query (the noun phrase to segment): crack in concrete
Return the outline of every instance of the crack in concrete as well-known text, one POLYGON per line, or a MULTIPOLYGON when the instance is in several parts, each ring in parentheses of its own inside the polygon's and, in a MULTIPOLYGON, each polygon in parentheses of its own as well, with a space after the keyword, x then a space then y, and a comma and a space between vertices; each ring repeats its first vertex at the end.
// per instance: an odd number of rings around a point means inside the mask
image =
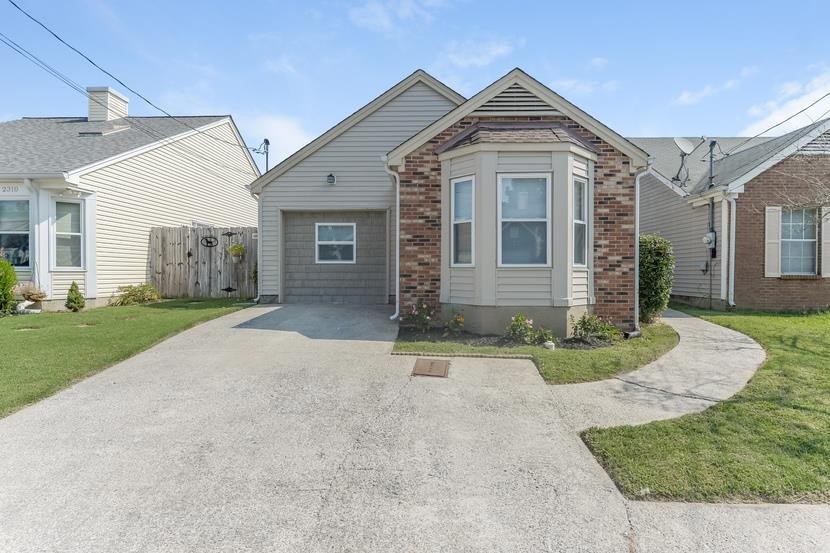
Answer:
POLYGON ((628 501, 624 498, 622 498, 623 504, 625 510, 628 527, 628 531, 624 532, 623 535, 627 545, 627 553, 638 553, 639 549, 639 544, 636 531, 632 520, 628 501))
POLYGON ((674 392, 657 387, 646 385, 635 381, 629 380, 619 377, 611 377, 615 380, 651 391, 673 396, 709 402, 712 403, 717 403, 724 400, 721 399, 690 393, 684 393, 674 392))

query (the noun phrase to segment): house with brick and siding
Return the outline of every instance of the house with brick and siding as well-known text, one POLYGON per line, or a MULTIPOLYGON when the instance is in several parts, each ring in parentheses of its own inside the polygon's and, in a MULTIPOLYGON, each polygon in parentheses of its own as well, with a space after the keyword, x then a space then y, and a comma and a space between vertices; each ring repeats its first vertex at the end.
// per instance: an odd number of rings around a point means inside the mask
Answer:
POLYGON ((637 329, 637 184, 647 165, 646 152, 517 68, 468 100, 419 69, 253 182, 250 188, 259 200, 260 241, 259 290, 261 301, 285 303, 336 303, 389 304, 396 315, 405 313, 422 301, 448 314, 463 313, 467 329, 478 333, 502 332, 511 317, 520 310, 560 335, 568 334, 570 319, 593 311, 628 331, 637 329))
POLYGON ((674 297, 685 302, 715 308, 736 307, 769 310, 811 310, 830 306, 830 133, 830 119, 825 119, 778 137, 684 139, 681 144, 697 147, 690 155, 683 155, 675 140, 670 138, 635 138, 629 139, 652 155, 650 167, 641 178, 641 232, 661 234, 672 242, 676 258, 674 297), (711 145, 713 153, 711 164, 708 152, 711 145))

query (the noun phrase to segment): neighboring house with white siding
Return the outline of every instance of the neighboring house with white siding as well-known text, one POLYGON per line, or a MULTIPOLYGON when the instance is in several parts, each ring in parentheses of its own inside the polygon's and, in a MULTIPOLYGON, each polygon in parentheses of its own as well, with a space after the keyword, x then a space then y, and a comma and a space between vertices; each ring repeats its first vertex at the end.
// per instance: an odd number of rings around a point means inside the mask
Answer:
POLYGON ((259 290, 261 300, 284 303, 370 303, 394 305, 403 317, 422 302, 449 314, 463 313, 472 332, 502 332, 513 314, 523 311, 560 335, 568 334, 570 318, 592 310, 630 332, 637 329, 636 228, 636 175, 646 168, 646 152, 517 68, 467 100, 420 69, 254 181, 250 188, 259 200, 260 241, 259 290))
POLYGON ((47 308, 60 308, 72 281, 76 281, 91 305, 105 302, 123 285, 147 282, 149 228, 153 227, 204 224, 220 226, 256 226, 257 207, 246 186, 260 174, 230 116, 129 117, 127 98, 106 86, 89 88, 88 117, 26 118, 0 123, 0 255, 12 263, 20 281, 30 281, 48 294, 47 308))
POLYGON ((779 137, 683 139, 697 148, 681 162, 681 151, 673 138, 633 138, 629 139, 651 155, 649 170, 641 178, 641 232, 659 234, 672 241, 676 262, 673 295, 676 299, 701 306, 718 308, 731 307, 776 310, 809 310, 830 306, 830 143, 830 120, 825 119, 779 137), (710 169, 708 147, 714 141, 714 158, 710 169))

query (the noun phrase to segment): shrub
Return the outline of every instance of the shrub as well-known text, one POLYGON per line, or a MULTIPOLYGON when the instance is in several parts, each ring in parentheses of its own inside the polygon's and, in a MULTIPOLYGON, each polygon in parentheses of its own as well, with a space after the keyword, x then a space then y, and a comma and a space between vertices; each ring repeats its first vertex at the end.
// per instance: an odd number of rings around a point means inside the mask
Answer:
POLYGON ((673 284, 673 274, 675 263, 671 243, 661 236, 647 234, 640 236, 639 245, 639 301, 640 321, 645 322, 651 322, 663 311, 667 308, 673 284))
POLYGON ((464 327, 465 320, 462 314, 458 313, 454 313, 452 317, 445 323, 445 328, 446 334, 459 334, 463 331, 464 327))
POLYGON ((523 313, 518 313, 511 318, 511 321, 506 328, 506 336, 515 342, 523 344, 534 345, 542 344, 547 341, 556 341, 555 336, 548 330, 541 326, 535 327, 532 319, 528 319, 523 313))
POLYGON ((76 282, 73 280, 69 289, 65 303, 65 307, 71 311, 76 312, 82 310, 85 306, 85 300, 82 294, 80 293, 79 288, 76 282))
POLYGON ((595 314, 584 313, 578 320, 571 316, 571 321, 573 329, 573 337, 578 340, 588 342, 600 341, 607 342, 615 341, 621 339, 622 335, 621 331, 615 326, 609 322, 605 321, 595 314))
POLYGON ((435 309, 430 306, 422 299, 411 305, 409 314, 405 316, 401 316, 401 320, 406 324, 413 327, 422 332, 427 332, 433 324, 435 317, 435 309))
POLYGON ((123 286, 118 287, 118 295, 114 296, 110 299, 110 305, 115 306, 137 305, 150 303, 160 301, 161 297, 157 288, 147 282, 143 284, 123 286))
POLYGON ((240 243, 235 243, 228 246, 227 250, 230 255, 235 257, 239 257, 243 256, 245 252, 245 248, 244 244, 240 243))
POLYGON ((16 306, 16 302, 14 298, 14 290, 17 280, 15 269, 6 259, 0 257, 0 315, 6 315, 14 312, 16 306))
POLYGON ((31 283, 27 283, 17 288, 17 293, 27 301, 36 302, 41 302, 47 299, 47 293, 38 288, 31 283))

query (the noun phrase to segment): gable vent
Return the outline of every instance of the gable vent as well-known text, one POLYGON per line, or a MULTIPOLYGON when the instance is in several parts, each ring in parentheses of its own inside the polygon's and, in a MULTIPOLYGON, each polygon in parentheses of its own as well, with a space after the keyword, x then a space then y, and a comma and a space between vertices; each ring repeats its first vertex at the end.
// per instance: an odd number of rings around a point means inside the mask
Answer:
POLYGON ((503 115, 520 113, 538 115, 559 115, 558 111, 534 94, 518 84, 514 84, 503 91, 475 110, 473 113, 480 115, 503 115))

